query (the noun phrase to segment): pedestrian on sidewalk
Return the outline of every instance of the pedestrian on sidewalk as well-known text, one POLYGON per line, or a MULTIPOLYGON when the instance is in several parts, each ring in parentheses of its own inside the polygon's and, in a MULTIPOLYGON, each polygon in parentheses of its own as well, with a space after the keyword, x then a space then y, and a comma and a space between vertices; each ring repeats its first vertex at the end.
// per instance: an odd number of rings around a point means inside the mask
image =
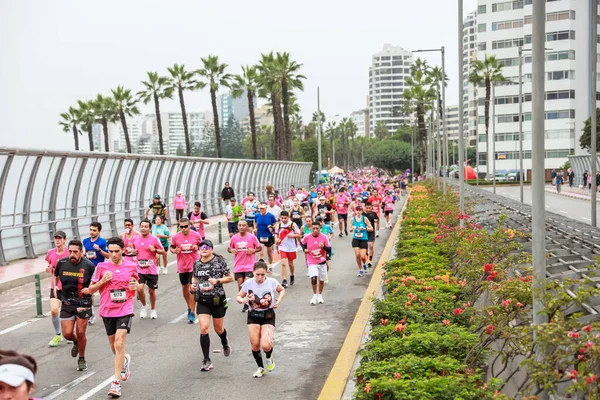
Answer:
POLYGON ((568 173, 569 187, 571 188, 573 187, 574 177, 574 172, 572 168, 570 168, 568 169, 568 173))
POLYGON ((591 174, 588 174, 587 179, 588 191, 592 192, 591 191, 591 186, 592 178, 591 174))
POLYGON ((551 172, 551 179, 552 185, 555 185, 556 183, 557 173, 555 169, 554 168, 551 172))
POLYGON ((222 200, 225 202, 225 206, 229 205, 231 199, 235 197, 235 194, 233 188, 231 188, 229 182, 226 182, 224 188, 222 189, 221 196, 222 200))
POLYGON ((581 188, 585 188, 587 184, 588 180, 588 172, 586 169, 583 174, 583 180, 581 188))
POLYGON ((563 177, 562 173, 558 173, 554 179, 558 194, 559 193, 561 193, 561 187, 563 183, 563 177))
POLYGON ((600 171, 598 171, 596 175, 596 190, 599 191, 600 191, 600 171))
POLYGON ((183 217, 185 212, 187 209, 187 203, 181 191, 178 191, 175 198, 173 202, 174 209, 176 217, 177 224, 179 224, 179 220, 183 217))

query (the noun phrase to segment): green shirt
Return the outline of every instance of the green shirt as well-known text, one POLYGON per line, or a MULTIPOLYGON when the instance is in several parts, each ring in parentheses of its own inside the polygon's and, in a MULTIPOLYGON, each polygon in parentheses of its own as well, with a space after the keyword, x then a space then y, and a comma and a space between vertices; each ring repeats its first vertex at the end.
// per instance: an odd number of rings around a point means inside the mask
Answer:
MULTIPOLYGON (((169 229, 164 225, 157 226, 159 225, 153 224, 151 230, 152 234, 156 236, 157 234, 164 235, 170 235, 169 229)), ((160 241, 163 246, 168 246, 170 241, 166 238, 159 238, 160 241)))
POLYGON ((231 222, 235 223, 239 222, 239 218, 242 214, 242 209, 240 205, 236 204, 233 208, 230 204, 227 209, 226 212, 227 216, 231 216, 231 222))

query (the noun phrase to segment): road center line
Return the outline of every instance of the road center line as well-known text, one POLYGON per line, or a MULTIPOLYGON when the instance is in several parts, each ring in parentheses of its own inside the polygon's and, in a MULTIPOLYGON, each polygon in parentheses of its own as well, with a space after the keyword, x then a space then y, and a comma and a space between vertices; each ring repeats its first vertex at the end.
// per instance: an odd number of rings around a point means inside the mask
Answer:
POLYGON ((184 313, 170 321, 169 323, 173 324, 178 322, 182 320, 188 316, 187 312, 185 313, 184 313))
POLYGON ((561 210, 559 210, 560 212, 564 214, 568 214, 568 212, 561 210))
POLYGON ((59 389, 51 393, 47 396, 46 395, 45 399, 50 400, 56 398, 72 388, 82 382, 96 373, 97 372, 89 372, 70 382, 65 385, 59 389))
POLYGON ((91 397, 97 393, 109 384, 111 383, 114 378, 114 375, 111 375, 111 376, 88 392, 76 399, 79 400, 86 400, 91 397))
MULTIPOLYGON (((44 318, 33 318, 18 324, 12 326, 1 331, 0 332, 0 336, 11 332, 15 330, 28 325, 34 322, 36 322, 44 318)), ((50 316, 50 312, 49 312, 43 315, 47 316, 50 316)))

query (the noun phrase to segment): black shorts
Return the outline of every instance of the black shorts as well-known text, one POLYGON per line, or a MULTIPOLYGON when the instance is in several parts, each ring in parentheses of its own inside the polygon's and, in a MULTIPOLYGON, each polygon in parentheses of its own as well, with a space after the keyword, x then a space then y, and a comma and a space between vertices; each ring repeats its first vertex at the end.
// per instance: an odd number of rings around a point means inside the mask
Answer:
POLYGON ((369 233, 368 235, 367 242, 371 243, 375 242, 375 234, 373 233, 369 233))
MULTIPOLYGON (((62 300, 62 290, 57 290, 57 297, 55 297, 59 300, 62 300)), ((54 295, 54 289, 50 289, 50 299, 55 298, 54 295)))
POLYGON ((270 236, 266 242, 263 242, 259 237, 259 243, 264 246, 267 247, 271 247, 274 245, 275 241, 274 236, 270 236))
POLYGON ((203 314, 212 316, 214 318, 222 318, 225 316, 227 309, 227 303, 223 304, 215 305, 212 303, 201 302, 197 302, 196 309, 196 314, 203 314))
POLYGON ((158 289, 158 275, 148 274, 139 274, 139 283, 141 284, 145 284, 151 289, 158 289))
POLYGON ((189 272, 179 273, 179 277, 181 285, 186 285, 190 284, 192 280, 193 272, 191 271, 189 272))
POLYGON ((387 216, 393 214, 393 210, 386 210, 383 212, 385 213, 383 214, 387 216))
POLYGON ((296 224, 299 229, 302 227, 303 223, 302 224, 302 219, 292 219, 292 222, 296 224))
POLYGON ((354 248, 358 248, 367 250, 368 248, 368 242, 367 240, 363 240, 353 239, 352 242, 352 247, 354 248))
POLYGON ((103 317, 103 320, 107 336, 115 335, 117 330, 122 329, 126 329, 129 334, 131 329, 133 319, 133 315, 126 315, 128 316, 116 317, 103 317))
POLYGON ((91 317, 92 313, 91 307, 79 307, 70 305, 66 305, 62 304, 61 307, 60 316, 61 320, 74 320, 77 318, 83 319, 87 319, 91 317))
POLYGON ((169 248, 169 244, 168 242, 163 244, 161 241, 161 244, 164 250, 168 252, 169 248))
POLYGON ((248 311, 247 322, 248 325, 252 324, 263 325, 270 325, 275 326, 276 318, 274 309, 269 309, 264 311, 264 317, 256 316, 252 315, 255 313, 252 310, 248 311))
POLYGON ((254 221, 255 223, 254 219, 246 219, 246 221, 248 225, 248 227, 253 228, 254 226, 254 221))
POLYGON ((177 209, 175 210, 176 212, 176 220, 178 221, 183 217, 184 213, 184 209, 177 209))
POLYGON ((234 273, 234 278, 237 282, 238 279, 244 278, 253 278, 254 276, 252 271, 248 271, 244 272, 238 272, 234 273))
POLYGON ((344 214, 338 213, 337 216, 338 216, 338 220, 342 220, 347 221, 348 214, 344 214))
POLYGON ((228 222, 228 232, 230 233, 234 233, 234 234, 239 232, 238 227, 238 223, 236 222, 228 222))

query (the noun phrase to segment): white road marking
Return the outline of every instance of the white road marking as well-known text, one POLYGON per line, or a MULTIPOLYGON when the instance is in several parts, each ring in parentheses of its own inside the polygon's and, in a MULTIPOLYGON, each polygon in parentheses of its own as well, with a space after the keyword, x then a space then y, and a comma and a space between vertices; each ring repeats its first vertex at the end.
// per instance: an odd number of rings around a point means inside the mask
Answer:
POLYGON ((51 393, 47 396, 44 399, 51 400, 58 397, 78 384, 82 382, 96 373, 97 372, 89 372, 84 375, 83 375, 76 379, 68 383, 61 388, 51 393))
POLYGON ((590 218, 582 217, 581 218, 587 221, 590 221, 591 223, 591 219, 590 218))
POLYGON ((561 210, 559 210, 560 212, 564 214, 568 214, 568 212, 561 210))
POLYGON ((172 320, 169 322, 172 324, 176 323, 186 318, 187 318, 188 315, 187 312, 186 312, 172 320))
POLYGON ((94 395, 111 383, 114 378, 114 375, 111 375, 111 376, 88 392, 79 397, 77 400, 86 400, 94 395))
MULTIPOLYGON (((23 322, 12 326, 1 331, 0 332, 0 336, 11 332, 15 330, 28 325, 32 323, 40 320, 44 318, 33 318, 31 319, 23 322)), ((44 314, 44 316, 49 316, 52 314, 49 312, 44 314)))
POLYGON ((28 298, 28 299, 15 303, 8 305, 8 307, 13 307, 22 304, 30 302, 35 302, 35 298, 28 298))

